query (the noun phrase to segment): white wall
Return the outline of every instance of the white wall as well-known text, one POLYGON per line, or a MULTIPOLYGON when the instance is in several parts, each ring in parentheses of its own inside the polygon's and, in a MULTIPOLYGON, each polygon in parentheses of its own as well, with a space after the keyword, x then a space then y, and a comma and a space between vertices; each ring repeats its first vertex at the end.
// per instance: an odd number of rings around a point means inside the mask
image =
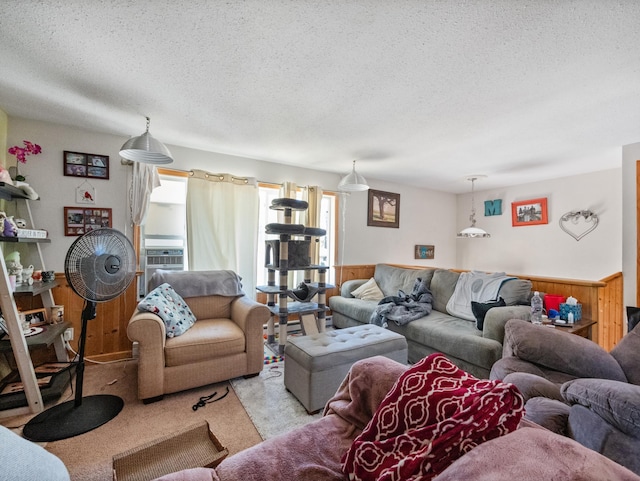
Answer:
MULTIPOLYGON (((457 264, 459 268, 498 271, 504 271, 509 273, 591 280, 598 280, 622 270, 622 169, 612 169, 599 172, 527 184, 491 191, 476 191, 477 225, 490 233, 491 237, 487 239, 458 239, 457 264), (546 197, 548 201, 548 224, 518 227, 512 227, 511 202, 546 197), (578 241, 560 229, 559 220, 564 213, 579 210, 591 210, 599 215, 599 224, 596 229, 578 241), (484 200, 502 199, 503 212, 501 216, 484 217, 484 200)), ((458 197, 458 228, 467 227, 471 201, 470 193, 458 197)))
MULTIPOLYGON (((110 157, 110 180, 88 179, 96 190, 96 207, 113 208, 113 227, 130 236, 132 232, 127 201, 131 167, 121 165, 118 151, 127 138, 81 130, 60 125, 17 118, 9 118, 7 145, 20 145, 24 139, 37 143, 44 149, 40 155, 28 157, 27 164, 20 166, 20 171, 27 176, 27 181, 41 196, 41 201, 31 203, 35 227, 47 229, 52 242, 42 246, 46 267, 61 273, 64 269, 64 258, 69 247, 76 237, 64 237, 63 206, 80 207, 75 201, 75 190, 85 179, 63 176, 63 150, 106 155, 110 157)), ((367 192, 356 193, 343 197, 341 202, 345 209, 345 246, 339 243, 339 263, 352 264, 386 262, 451 267, 455 265, 455 223, 456 201, 454 195, 369 180, 373 188, 401 194, 400 229, 366 227, 367 211, 367 192), (415 244, 432 244, 436 246, 434 261, 421 261, 413 258, 415 244)), ((336 191, 341 175, 168 145, 176 162, 167 166, 179 170, 201 169, 215 172, 254 177, 260 181, 276 183, 292 181, 300 185, 317 185, 326 190, 336 191)), ((345 174, 351 170, 351 159, 345 159, 345 174)))
POLYGON ((622 152, 623 160, 622 167, 623 187, 623 263, 624 285, 624 306, 638 306, 637 293, 637 267, 638 255, 637 232, 637 218, 636 165, 640 158, 640 143, 623 146, 622 152))

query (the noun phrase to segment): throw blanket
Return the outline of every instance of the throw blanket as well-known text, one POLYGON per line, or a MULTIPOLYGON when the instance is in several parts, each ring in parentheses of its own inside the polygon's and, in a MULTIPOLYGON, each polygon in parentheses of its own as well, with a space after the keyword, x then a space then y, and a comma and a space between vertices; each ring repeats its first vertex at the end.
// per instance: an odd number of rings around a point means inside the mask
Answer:
POLYGON ((449 300, 446 306, 446 310, 450 315, 471 321, 476 320, 471 308, 471 302, 486 302, 492 300, 497 300, 498 293, 503 283, 509 280, 517 278, 505 275, 505 273, 495 273, 491 274, 475 271, 461 273, 455 287, 454 293, 449 300))
POLYGON ((387 320, 393 321, 398 325, 405 325, 414 320, 425 316, 431 313, 432 309, 433 295, 421 278, 417 278, 414 283, 413 289, 410 295, 406 295, 402 290, 398 290, 398 296, 388 296, 379 301, 378 305, 372 314, 370 319, 370 323, 386 328, 388 324, 387 320))
POLYGON ((507 434, 517 428, 524 411, 524 399, 513 385, 499 381, 479 380, 458 368, 442 354, 436 353, 423 359, 403 374, 382 402, 370 422, 355 440, 343 459, 343 471, 351 481, 429 481, 445 469, 455 460, 485 441, 507 434))
POLYGON ((234 272, 230 270, 192 271, 173 271, 157 269, 152 276, 148 286, 150 290, 164 283, 168 283, 178 293, 184 298, 214 295, 229 296, 242 296, 246 294, 242 291, 241 277, 234 272))

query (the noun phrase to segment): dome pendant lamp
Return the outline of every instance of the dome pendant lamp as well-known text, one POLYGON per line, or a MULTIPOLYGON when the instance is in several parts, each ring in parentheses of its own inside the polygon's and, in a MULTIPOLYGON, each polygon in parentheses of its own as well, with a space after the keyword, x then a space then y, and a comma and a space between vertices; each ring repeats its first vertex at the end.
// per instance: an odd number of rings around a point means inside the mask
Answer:
POLYGON ((126 141, 120 150, 119 154, 124 159, 132 161, 159 165, 172 163, 173 159, 170 152, 166 146, 149 134, 150 117, 146 117, 146 132, 137 137, 133 137, 126 141))
POLYGON ((481 177, 485 177, 486 176, 475 175, 477 176, 468 177, 467 180, 471 181, 472 186, 471 193, 472 194, 471 201, 471 215, 468 217, 471 222, 471 226, 460 231, 457 235, 458 238, 487 238, 491 235, 482 229, 475 226, 476 222, 475 215, 474 185, 475 180, 481 177))
POLYGON ((353 168, 352 172, 342 178, 338 185, 338 191, 343 192, 354 192, 365 191, 369 189, 366 179, 361 175, 356 172, 355 167, 356 160, 353 160, 353 168))

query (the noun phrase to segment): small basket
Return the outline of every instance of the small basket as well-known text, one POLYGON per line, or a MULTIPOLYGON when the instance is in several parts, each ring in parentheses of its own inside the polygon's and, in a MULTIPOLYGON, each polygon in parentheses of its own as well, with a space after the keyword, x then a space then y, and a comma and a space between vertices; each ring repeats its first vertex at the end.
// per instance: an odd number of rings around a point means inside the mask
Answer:
POLYGON ((223 447, 215 435, 211 432, 207 420, 186 428, 114 456, 113 461, 113 481, 148 481, 180 470, 201 467, 216 467, 228 454, 228 450, 223 447))

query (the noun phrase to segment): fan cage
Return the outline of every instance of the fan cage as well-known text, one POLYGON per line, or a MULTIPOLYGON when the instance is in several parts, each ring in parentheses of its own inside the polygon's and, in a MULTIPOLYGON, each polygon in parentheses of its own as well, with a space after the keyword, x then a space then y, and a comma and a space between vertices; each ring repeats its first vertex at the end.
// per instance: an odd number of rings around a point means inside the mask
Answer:
POLYGON ((65 260, 65 276, 73 291, 78 295, 88 301, 97 302, 106 302, 118 296, 126 290, 134 278, 136 270, 136 260, 135 251, 130 240, 118 230, 110 228, 99 228, 86 233, 74 241, 67 253, 65 260))

